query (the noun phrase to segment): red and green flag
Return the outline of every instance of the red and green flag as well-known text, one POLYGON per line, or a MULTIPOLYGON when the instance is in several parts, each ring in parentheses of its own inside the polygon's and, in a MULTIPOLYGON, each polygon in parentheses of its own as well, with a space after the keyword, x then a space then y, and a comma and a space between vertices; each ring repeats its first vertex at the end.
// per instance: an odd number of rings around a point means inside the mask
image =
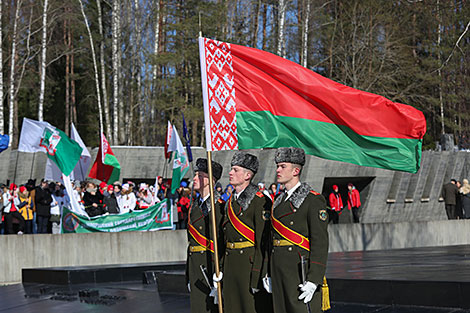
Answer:
POLYGON ((426 122, 422 112, 408 105, 393 102, 382 96, 362 91, 337 83, 293 62, 264 51, 200 37, 199 42, 207 150, 211 151, 245 149, 275 148, 292 146, 303 148, 306 153, 327 159, 341 161, 360 165, 416 173, 420 165, 422 140, 426 130, 426 122))
POLYGON ((101 140, 99 150, 94 163, 92 167, 88 176, 105 182, 109 184, 119 181, 120 175, 120 171, 121 167, 108 142, 103 133, 101 135, 101 140))

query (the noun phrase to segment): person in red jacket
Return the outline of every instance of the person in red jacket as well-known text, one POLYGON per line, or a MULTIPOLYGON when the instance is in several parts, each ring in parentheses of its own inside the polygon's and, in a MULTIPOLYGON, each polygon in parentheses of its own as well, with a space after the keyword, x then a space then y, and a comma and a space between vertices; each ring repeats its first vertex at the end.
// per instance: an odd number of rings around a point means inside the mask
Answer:
POLYGON ((339 220, 339 215, 340 215, 343 208, 343 205, 341 196, 339 193, 339 189, 337 185, 333 185, 333 188, 332 186, 333 191, 329 196, 329 202, 331 210, 332 215, 331 218, 334 224, 338 224, 339 220))
POLYGON ((361 205, 360 196, 359 192, 352 183, 348 183, 348 191, 349 189, 348 196, 348 210, 352 210, 353 218, 353 222, 355 223, 359 223, 359 209, 361 205))

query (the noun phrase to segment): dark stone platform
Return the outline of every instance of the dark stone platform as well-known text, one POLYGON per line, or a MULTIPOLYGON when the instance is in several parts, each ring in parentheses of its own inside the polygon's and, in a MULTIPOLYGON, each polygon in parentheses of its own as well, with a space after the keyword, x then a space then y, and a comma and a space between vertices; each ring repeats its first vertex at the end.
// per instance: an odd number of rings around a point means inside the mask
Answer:
POLYGON ((96 283, 142 281, 144 271, 152 271, 185 270, 185 262, 160 262, 158 263, 148 263, 126 264, 94 266, 60 267, 22 269, 22 283, 29 283, 56 284, 61 285, 73 284, 96 283))
MULTIPOLYGON (((400 249, 385 251, 362 251, 339 253, 330 253, 327 274, 333 313, 373 312, 422 313, 470 312, 470 245, 458 246, 400 249)), ((159 263, 90 267, 31 269, 23 269, 23 284, 0 287, 0 312, 68 312, 189 312, 189 295, 186 288, 184 274, 184 262, 177 263, 159 263), (82 302, 78 295, 74 301, 59 300, 83 289, 96 289, 113 301, 113 297, 126 296, 111 305, 82 302), (53 290, 59 290, 58 297, 53 290), (41 289, 45 294, 37 294, 41 289)))
POLYGON ((402 249, 383 251, 362 251, 339 253, 330 253, 327 270, 327 276, 330 289, 330 294, 333 301, 350 302, 373 304, 391 304, 441 307, 470 308, 470 245, 461 245, 457 246, 433 247, 402 249))

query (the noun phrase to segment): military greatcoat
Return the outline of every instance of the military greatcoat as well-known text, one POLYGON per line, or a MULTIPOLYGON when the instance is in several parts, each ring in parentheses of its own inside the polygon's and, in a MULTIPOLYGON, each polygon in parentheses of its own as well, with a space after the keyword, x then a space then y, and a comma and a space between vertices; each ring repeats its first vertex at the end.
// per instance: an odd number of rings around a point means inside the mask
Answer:
MULTIPOLYGON (((217 305, 214 305, 214 299, 208 296, 211 290, 204 277, 199 265, 203 265, 207 270, 209 282, 212 284, 212 277, 215 270, 214 265, 214 254, 209 250, 202 247, 196 240, 189 230, 190 225, 188 225, 188 238, 189 244, 187 252, 186 273, 186 282, 190 284, 190 304, 192 313, 218 312, 217 305)), ((208 239, 212 239, 212 228, 210 218, 210 198, 207 198, 201 205, 197 199, 193 200, 189 214, 189 218, 188 222, 196 229, 198 233, 208 239)), ((220 200, 220 194, 217 194, 215 198, 216 222, 219 228, 223 217, 224 201, 220 200)))
POLYGON ((311 312, 321 312, 321 287, 325 273, 328 253, 328 234, 327 230, 328 220, 328 215, 326 211, 326 202, 324 197, 313 191, 308 184, 302 183, 286 201, 282 194, 274 202, 272 215, 273 221, 273 229, 272 234, 273 246, 271 256, 271 270, 274 312, 278 313, 295 312, 307 312, 307 308, 304 302, 297 299, 301 293, 298 286, 303 281, 300 255, 308 260, 306 267, 306 280, 311 282, 318 286, 310 303, 311 312), (291 230, 307 238, 310 242, 306 246, 309 250, 292 243, 275 230, 274 219, 291 230))
POLYGON ((262 278, 267 272, 267 260, 268 250, 264 243, 268 242, 269 237, 269 218, 271 206, 271 200, 263 195, 255 185, 249 184, 236 200, 234 194, 225 205, 223 232, 225 247, 225 252, 223 266, 224 277, 223 284, 224 310, 228 313, 272 312, 272 304, 271 295, 266 292, 263 287, 262 278), (254 232, 254 242, 250 245, 249 237, 238 231, 240 227, 229 214, 231 209, 238 220, 254 232), (251 288, 258 289, 255 294, 251 288))

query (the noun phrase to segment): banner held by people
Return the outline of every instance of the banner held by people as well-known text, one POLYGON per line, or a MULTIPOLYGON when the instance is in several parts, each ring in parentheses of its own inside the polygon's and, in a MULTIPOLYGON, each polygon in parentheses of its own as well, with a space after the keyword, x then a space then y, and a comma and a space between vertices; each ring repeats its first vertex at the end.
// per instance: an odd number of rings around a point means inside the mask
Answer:
POLYGON ((303 148, 306 153, 327 159, 341 161, 360 165, 416 173, 420 165, 422 140, 426 130, 426 122, 422 112, 408 105, 393 102, 381 96, 359 90, 337 83, 291 61, 264 51, 200 37, 199 41, 207 149, 211 151, 242 149, 274 148, 291 146, 303 148))
POLYGON ((137 210, 129 213, 121 214, 114 214, 98 216, 90 218, 77 215, 66 208, 64 208, 61 225, 61 233, 81 233, 104 232, 142 231, 153 231, 167 229, 172 229, 172 213, 168 208, 169 206, 168 201, 163 201, 144 210, 137 210))

